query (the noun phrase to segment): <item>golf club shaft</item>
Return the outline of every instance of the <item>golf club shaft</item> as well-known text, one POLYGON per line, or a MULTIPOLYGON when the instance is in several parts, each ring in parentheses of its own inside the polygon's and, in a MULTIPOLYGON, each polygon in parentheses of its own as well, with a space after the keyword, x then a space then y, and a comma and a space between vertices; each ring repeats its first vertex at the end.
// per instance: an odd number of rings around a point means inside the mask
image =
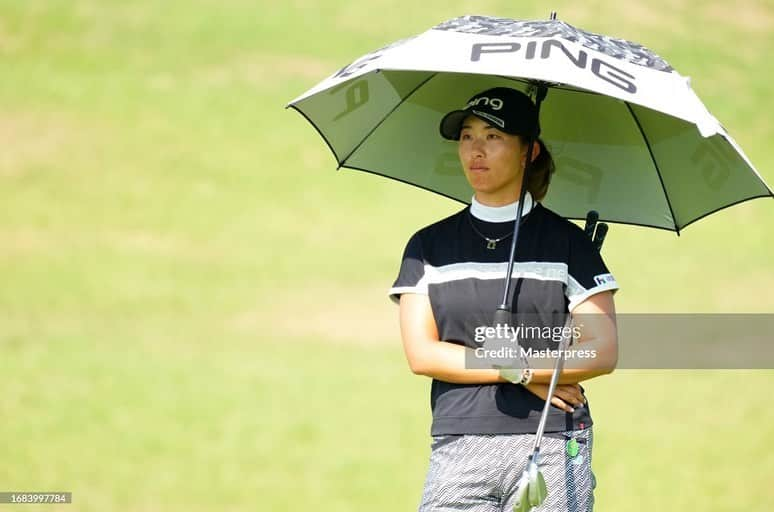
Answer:
MULTIPOLYGON (((548 392, 536 434, 533 450, 533 455, 539 452, 540 447, 549 409, 551 405, 551 400, 564 364, 564 351, 567 349, 571 335, 563 336, 558 348, 559 354, 556 361, 554 370, 549 385, 548 392)), ((571 332, 571 328, 572 318, 569 314, 565 322, 563 332, 571 332)))

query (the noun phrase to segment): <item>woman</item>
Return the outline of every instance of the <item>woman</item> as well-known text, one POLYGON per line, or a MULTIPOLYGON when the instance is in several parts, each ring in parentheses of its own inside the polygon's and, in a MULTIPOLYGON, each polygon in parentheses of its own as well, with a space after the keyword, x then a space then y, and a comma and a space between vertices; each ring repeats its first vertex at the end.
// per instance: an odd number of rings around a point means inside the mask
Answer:
MULTIPOLYGON (((525 94, 509 88, 494 88, 475 95, 464 109, 448 113, 441 122, 441 136, 457 142, 461 165, 474 193, 471 206, 416 233, 409 241, 390 297, 399 301, 401 333, 406 358, 413 373, 431 377, 432 451, 420 511, 510 511, 515 499, 516 484, 531 448, 553 370, 540 368, 536 360, 526 362, 533 369, 507 373, 492 369, 466 368, 477 345, 476 328, 490 324, 501 295, 531 133, 539 133, 537 108, 525 94)), ((539 204, 546 193, 555 164, 541 139, 533 140, 532 167, 525 183, 527 188, 513 274, 513 312, 544 315, 570 312, 582 325, 577 343, 597 354, 592 360, 567 360, 553 397, 539 459, 549 490, 548 499, 535 510, 586 511, 593 507, 594 476, 591 472, 592 418, 579 382, 614 371, 617 358, 613 294, 618 285, 582 230, 539 204)))

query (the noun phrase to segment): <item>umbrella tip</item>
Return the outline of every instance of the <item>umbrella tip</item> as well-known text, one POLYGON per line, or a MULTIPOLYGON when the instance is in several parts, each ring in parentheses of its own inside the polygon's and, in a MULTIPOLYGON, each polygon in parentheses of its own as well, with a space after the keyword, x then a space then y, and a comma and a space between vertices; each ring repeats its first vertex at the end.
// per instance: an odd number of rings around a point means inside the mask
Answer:
POLYGON ((549 18, 551 20, 556 20, 557 13, 555 12, 557 11, 551 11, 549 18))

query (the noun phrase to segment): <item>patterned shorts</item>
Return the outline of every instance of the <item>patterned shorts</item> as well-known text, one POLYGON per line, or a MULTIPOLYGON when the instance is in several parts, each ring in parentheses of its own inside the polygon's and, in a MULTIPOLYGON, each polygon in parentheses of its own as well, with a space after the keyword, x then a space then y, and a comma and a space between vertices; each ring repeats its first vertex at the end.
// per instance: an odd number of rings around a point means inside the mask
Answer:
MULTIPOLYGON (((518 435, 450 435, 434 436, 429 468, 419 512, 467 511, 472 512, 511 512, 516 496, 517 484, 531 452, 535 436, 530 434, 518 435)), ((592 512, 594 502, 593 491, 596 484, 591 468, 593 435, 591 427, 583 430, 549 433, 544 434, 541 444, 539 466, 546 480, 548 495, 546 501, 532 511, 539 512, 592 512)))

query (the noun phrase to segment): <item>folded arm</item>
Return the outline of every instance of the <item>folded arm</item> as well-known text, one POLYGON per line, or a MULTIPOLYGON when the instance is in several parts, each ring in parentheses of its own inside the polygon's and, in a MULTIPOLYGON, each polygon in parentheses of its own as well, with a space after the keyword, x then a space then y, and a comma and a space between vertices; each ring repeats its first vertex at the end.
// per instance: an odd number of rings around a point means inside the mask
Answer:
MULTIPOLYGON (((452 383, 467 384, 486 384, 507 382, 496 369, 466 369, 466 351, 473 351, 469 348, 440 340, 428 296, 419 294, 402 294, 400 300, 400 325, 404 350, 409 366, 413 373, 452 383)), ((617 335, 615 325, 615 310, 612 292, 601 292, 590 297, 575 308, 572 315, 580 319, 579 325, 581 336, 576 342, 576 348, 583 343, 583 349, 594 350, 597 356, 590 360, 568 360, 559 380, 559 384, 572 384, 614 371, 617 360, 617 335)), ((553 369, 534 369, 532 383, 543 384, 549 382, 553 369)))

